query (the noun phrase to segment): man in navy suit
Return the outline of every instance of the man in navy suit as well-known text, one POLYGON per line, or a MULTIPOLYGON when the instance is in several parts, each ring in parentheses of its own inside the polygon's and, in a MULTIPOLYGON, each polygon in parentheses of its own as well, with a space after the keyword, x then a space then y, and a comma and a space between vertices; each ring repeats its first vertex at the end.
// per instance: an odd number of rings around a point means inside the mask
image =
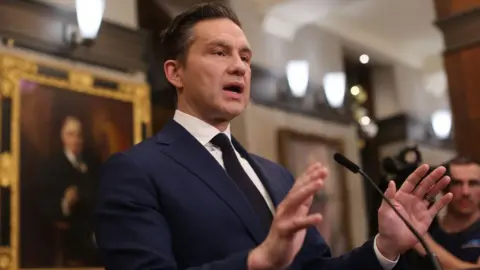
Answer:
MULTIPOLYGON (((252 52, 236 16, 229 8, 217 3, 197 5, 177 16, 162 35, 165 55, 164 70, 169 83, 177 90, 177 110, 173 118, 159 133, 126 151, 112 156, 104 166, 96 209, 96 238, 106 269, 146 270, 150 269, 165 270, 276 270, 280 269, 337 270, 351 269, 390 270, 396 266, 401 254, 415 245, 417 240, 404 224, 385 203, 379 209, 379 232, 377 236, 344 256, 332 258, 328 246, 313 226, 323 218, 318 214, 309 213, 313 196, 322 186, 328 172, 321 164, 314 164, 295 180, 286 169, 270 161, 247 152, 230 134, 230 121, 244 111, 249 99, 252 52)), ((435 214, 451 200, 451 194, 447 194, 430 208, 426 196, 435 197, 449 182, 449 178, 443 176, 446 168, 439 168, 427 175, 428 166, 424 165, 418 168, 399 189, 391 182, 386 194, 398 209, 420 233, 425 233, 435 214)))

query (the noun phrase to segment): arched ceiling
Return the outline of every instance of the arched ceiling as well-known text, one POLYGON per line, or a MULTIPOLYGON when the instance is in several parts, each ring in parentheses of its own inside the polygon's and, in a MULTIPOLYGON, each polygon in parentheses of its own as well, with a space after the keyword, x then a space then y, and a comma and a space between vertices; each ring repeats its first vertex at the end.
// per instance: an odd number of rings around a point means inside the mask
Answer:
POLYGON ((433 3, 429 1, 407 0, 395 1, 373 0, 254 0, 258 3, 268 1, 269 7, 264 3, 262 7, 265 15, 265 22, 264 26, 267 31, 286 37, 291 37, 299 27, 309 23, 314 23, 333 32, 346 39, 396 61, 418 68, 424 66, 424 61, 433 55, 439 55, 443 49, 443 42, 441 34, 433 24, 435 18, 433 3))

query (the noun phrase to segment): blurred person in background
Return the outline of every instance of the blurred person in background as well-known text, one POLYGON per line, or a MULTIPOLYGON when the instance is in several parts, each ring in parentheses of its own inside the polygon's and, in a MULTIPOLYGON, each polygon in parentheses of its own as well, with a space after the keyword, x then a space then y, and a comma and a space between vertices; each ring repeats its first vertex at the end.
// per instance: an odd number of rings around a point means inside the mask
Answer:
MULTIPOLYGON (((475 267, 480 267, 480 169, 480 164, 473 160, 461 157, 457 157, 446 163, 447 172, 451 178, 451 182, 445 191, 454 194, 451 203, 447 206, 445 216, 438 218, 437 222, 433 223, 429 231, 425 236, 427 243, 431 246, 432 250, 437 256, 443 267, 447 269, 465 269, 475 267)), ((425 250, 418 244, 415 249, 423 256, 425 256, 425 250)))

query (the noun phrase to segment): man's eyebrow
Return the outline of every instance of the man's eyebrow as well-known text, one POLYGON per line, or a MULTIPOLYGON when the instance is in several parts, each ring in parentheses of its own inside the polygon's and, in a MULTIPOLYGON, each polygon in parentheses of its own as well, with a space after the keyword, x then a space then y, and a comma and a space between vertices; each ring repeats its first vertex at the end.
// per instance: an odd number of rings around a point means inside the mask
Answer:
MULTIPOLYGON (((230 44, 222 40, 213 40, 209 42, 206 44, 210 47, 219 46, 225 48, 231 49, 233 46, 230 44)), ((247 45, 245 45, 240 48, 240 52, 252 54, 252 49, 247 45)))
POLYGON ((245 45, 246 46, 242 46, 240 50, 242 53, 247 53, 251 55, 253 54, 252 50, 249 46, 245 45))

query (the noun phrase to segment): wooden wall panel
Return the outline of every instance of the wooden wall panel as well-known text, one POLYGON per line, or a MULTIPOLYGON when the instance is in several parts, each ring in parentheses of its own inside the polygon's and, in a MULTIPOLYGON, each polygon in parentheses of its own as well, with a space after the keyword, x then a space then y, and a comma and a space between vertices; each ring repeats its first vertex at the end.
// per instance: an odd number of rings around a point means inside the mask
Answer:
POLYGON ((436 13, 438 19, 442 19, 450 16, 453 14, 461 13, 476 8, 480 7, 480 0, 434 0, 436 13))
POLYGON ((480 0, 435 0, 438 17, 436 24, 443 33, 445 42, 444 64, 448 79, 450 104, 452 109, 454 137, 457 152, 462 155, 468 156, 480 160, 480 146, 477 141, 480 136, 480 47, 480 6, 480 0))

